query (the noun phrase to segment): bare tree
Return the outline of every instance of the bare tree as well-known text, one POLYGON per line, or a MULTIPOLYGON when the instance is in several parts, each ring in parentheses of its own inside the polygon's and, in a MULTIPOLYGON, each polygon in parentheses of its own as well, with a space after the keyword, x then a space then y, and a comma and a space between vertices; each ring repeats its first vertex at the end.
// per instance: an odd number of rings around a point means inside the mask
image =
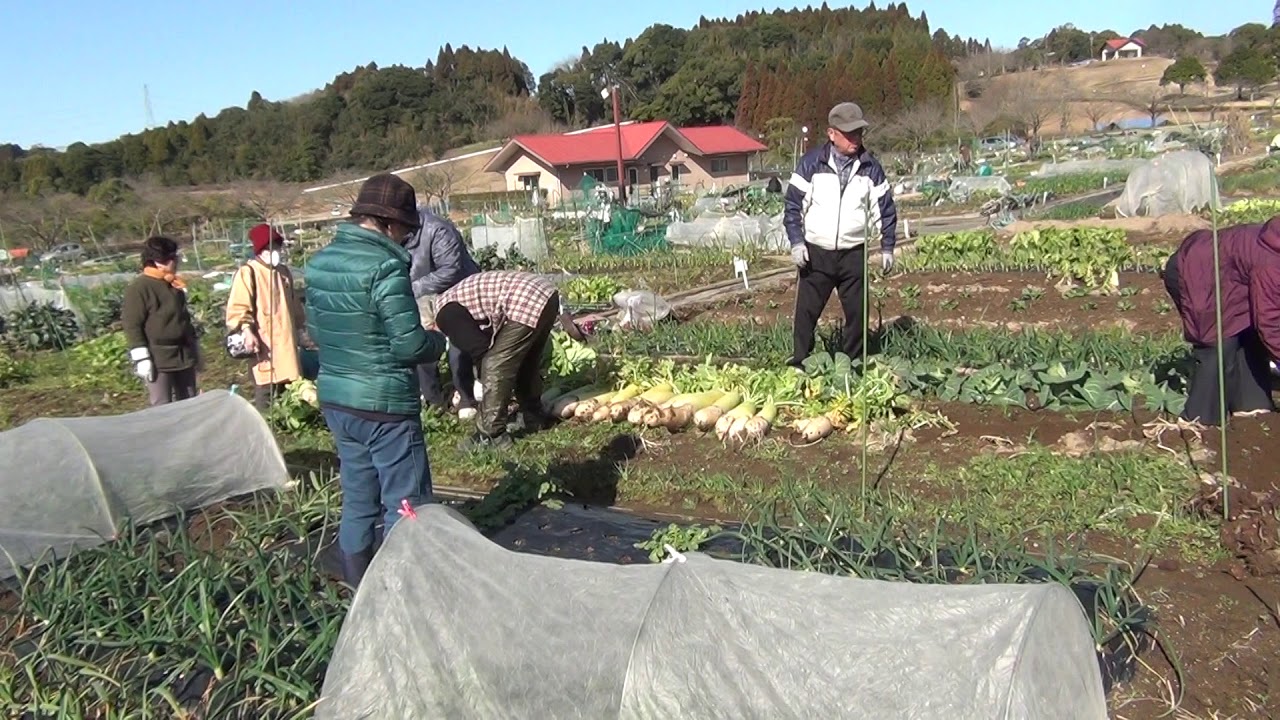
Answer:
POLYGON ((914 105, 891 120, 885 130, 888 137, 900 139, 907 149, 920 152, 948 126, 947 102, 935 99, 914 105))
POLYGON ((1100 125, 1106 120, 1109 115, 1106 105, 1100 102, 1085 102, 1083 111, 1085 116, 1091 123, 1090 132, 1098 130, 1100 125))
POLYGON ((238 185, 236 190, 243 203, 261 219, 272 220, 296 210, 302 193, 298 186, 276 182, 255 182, 238 185))
POLYGON ((1008 116, 1019 124, 1029 140, 1034 145, 1038 139, 1046 123, 1056 112, 1060 112, 1067 90, 1064 79, 1059 74, 1037 73, 1021 73, 1009 77, 1004 89, 1008 94, 1008 116))
POLYGON ((1153 129, 1161 113, 1170 109, 1166 94, 1159 89, 1155 89, 1119 98, 1119 101, 1128 106, 1146 113, 1153 129))
POLYGON ((443 203, 447 201, 453 190, 457 177, 456 163, 446 162, 416 172, 410 180, 418 194, 419 202, 430 202, 433 198, 443 203))
POLYGON ((332 187, 322 191, 318 191, 326 202, 330 202, 335 205, 344 205, 348 207, 354 204, 358 196, 359 191, 363 184, 360 180, 352 178, 350 179, 334 179, 332 187))
POLYGON ((46 249, 66 240, 72 221, 84 216, 90 209, 89 204, 80 197, 64 193, 47 193, 34 197, 4 196, 0 202, 0 221, 5 227, 6 242, 15 247, 27 246, 37 250, 46 249))
POLYGON ((1001 118, 1006 116, 1010 102, 1010 96, 1003 84, 991 84, 981 97, 971 102, 965 114, 966 119, 971 130, 978 134, 983 134, 987 128, 1001 118))
POLYGON ((551 116, 534 102, 526 98, 511 98, 504 101, 500 109, 498 118, 485 127, 483 137, 505 140, 516 135, 559 132, 563 129, 551 116))

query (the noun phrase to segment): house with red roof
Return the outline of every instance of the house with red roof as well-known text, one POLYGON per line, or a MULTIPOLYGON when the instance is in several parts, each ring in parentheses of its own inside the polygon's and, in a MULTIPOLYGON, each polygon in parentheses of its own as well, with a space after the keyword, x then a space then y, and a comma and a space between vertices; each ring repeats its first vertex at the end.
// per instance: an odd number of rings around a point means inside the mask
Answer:
POLYGON ((1145 45, 1140 39, 1129 37, 1127 38, 1115 38, 1105 42, 1101 51, 1101 60, 1105 61, 1120 58, 1141 58, 1145 45))
POLYGON ((557 202, 564 195, 580 188, 586 176, 612 187, 618 184, 618 139, 621 134, 623 170, 627 187, 650 190, 662 183, 673 183, 687 188, 725 186, 746 182, 749 178, 749 158, 768 149, 765 145, 736 128, 728 126, 678 128, 665 121, 622 123, 617 130, 611 125, 560 134, 521 135, 513 137, 485 166, 484 171, 503 174, 508 191, 543 191, 550 202, 557 202))

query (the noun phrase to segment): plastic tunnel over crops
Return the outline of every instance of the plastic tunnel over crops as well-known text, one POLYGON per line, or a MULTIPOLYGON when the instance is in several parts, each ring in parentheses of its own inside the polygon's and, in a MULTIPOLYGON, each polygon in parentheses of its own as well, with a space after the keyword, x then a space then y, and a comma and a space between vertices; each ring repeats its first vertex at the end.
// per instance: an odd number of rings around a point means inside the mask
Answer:
POLYGON ((692 553, 682 562, 637 567, 514 553, 490 542, 450 508, 429 505, 396 525, 364 578, 340 634, 316 712, 319 718, 765 718, 1042 718, 1105 719, 1104 690, 1089 626, 1075 596, 1060 584, 930 586, 821 575, 749 565, 692 553))
POLYGON ((69 418, 41 418, 0 434, 0 579, 14 576, 16 568, 112 540, 125 522, 146 523, 258 490, 284 488, 289 479, 285 463, 268 425, 247 401, 222 389, 183 401, 125 415, 69 418))

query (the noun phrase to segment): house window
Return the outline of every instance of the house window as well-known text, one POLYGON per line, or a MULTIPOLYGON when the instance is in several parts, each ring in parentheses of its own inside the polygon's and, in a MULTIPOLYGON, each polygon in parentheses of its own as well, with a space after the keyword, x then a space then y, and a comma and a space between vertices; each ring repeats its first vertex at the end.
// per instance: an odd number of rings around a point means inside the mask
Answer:
POLYGON ((627 168, 628 178, 628 186, 634 186, 639 184, 639 172, 638 168, 627 168))
POLYGON ((685 168, 682 164, 677 163, 671 165, 671 179, 672 183, 679 183, 681 175, 682 175, 685 168))
POLYGON ((526 191, 533 191, 539 189, 539 183, 540 175, 536 174, 529 175, 519 175, 520 189, 526 191))
POLYGON ((659 179, 660 175, 660 166, 656 165, 651 165, 649 168, 649 183, 657 183, 659 179))
POLYGON ((618 180, 617 167, 606 167, 604 168, 595 168, 587 170, 584 174, 591 177, 601 183, 616 183, 618 180))
POLYGON ((729 172, 729 158, 712 158, 710 165, 710 172, 718 174, 729 172))

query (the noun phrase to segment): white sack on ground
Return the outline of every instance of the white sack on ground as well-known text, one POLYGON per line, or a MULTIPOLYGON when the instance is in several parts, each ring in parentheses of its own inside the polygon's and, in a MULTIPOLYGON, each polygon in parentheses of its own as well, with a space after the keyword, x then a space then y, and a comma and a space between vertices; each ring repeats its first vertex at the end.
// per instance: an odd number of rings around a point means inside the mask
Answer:
POLYGON ((541 718, 570 719, 870 718, 1099 719, 1107 717, 1102 681, 1087 620, 1073 594, 1059 584, 940 586, 912 585, 765 568, 690 554, 686 563, 626 566, 513 553, 487 540, 451 508, 426 505, 394 528, 363 580, 341 632, 317 709, 317 718, 541 718))
POLYGON ((223 390, 213 390, 187 400, 124 415, 37 419, 0 434, 0 580, 15 575, 13 563, 23 567, 52 555, 58 557, 110 541, 125 522, 146 523, 260 490, 284 488, 289 480, 285 462, 266 422, 247 400, 223 390))

